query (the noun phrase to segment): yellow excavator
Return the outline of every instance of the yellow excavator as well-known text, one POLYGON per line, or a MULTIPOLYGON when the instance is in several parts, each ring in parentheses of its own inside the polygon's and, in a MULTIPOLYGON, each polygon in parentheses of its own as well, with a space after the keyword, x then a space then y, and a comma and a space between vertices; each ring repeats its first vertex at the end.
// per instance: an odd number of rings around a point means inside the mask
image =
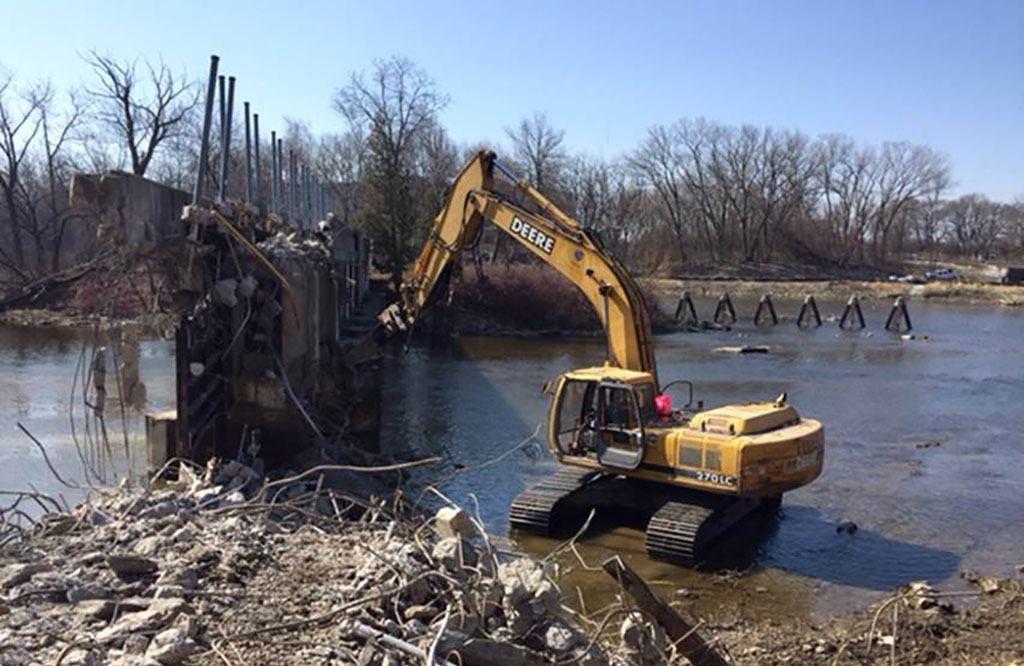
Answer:
POLYGON ((783 493, 810 483, 821 473, 824 448, 823 426, 817 421, 800 417, 783 394, 773 401, 702 409, 701 403, 693 404, 693 385, 686 381, 660 385, 654 358, 649 314, 638 286, 623 265, 604 247, 598 234, 583 227, 497 159, 492 151, 479 151, 452 183, 443 210, 436 216, 419 258, 402 284, 397 302, 380 314, 380 321, 389 332, 410 331, 448 280, 463 251, 478 244, 485 220, 490 222, 578 287, 596 310, 608 341, 604 365, 567 372, 545 386, 552 398, 547 421, 547 441, 552 453, 566 468, 520 494, 509 509, 511 526, 549 535, 556 530, 562 510, 570 506, 629 508, 642 512, 646 519, 645 547, 650 556, 689 565, 702 562, 710 546, 757 508, 777 506, 783 493), (538 212, 530 212, 494 187, 498 172, 509 178, 517 194, 532 201, 538 212), (687 387, 689 400, 682 408, 672 409, 671 386, 687 387))

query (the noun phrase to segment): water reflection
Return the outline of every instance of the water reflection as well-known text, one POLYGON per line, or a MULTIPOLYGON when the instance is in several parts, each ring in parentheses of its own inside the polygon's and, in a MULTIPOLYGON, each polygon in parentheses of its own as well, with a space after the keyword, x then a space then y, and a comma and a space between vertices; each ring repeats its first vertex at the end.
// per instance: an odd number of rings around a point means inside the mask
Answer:
MULTIPOLYGON (((85 475, 71 432, 72 387, 75 382, 76 368, 84 349, 92 349, 94 338, 92 330, 48 327, 30 327, 2 325, 0 329, 0 438, 0 489, 24 489, 30 486, 48 494, 63 494, 70 501, 78 500, 85 492, 61 486, 48 469, 39 451, 15 426, 21 421, 43 444, 61 476, 79 484, 85 483, 85 475)), ((108 377, 108 426, 117 445, 112 448, 114 469, 110 470, 111 479, 131 468, 141 472, 145 462, 143 409, 163 410, 174 408, 173 343, 141 339, 129 330, 121 348, 122 374, 129 388, 127 419, 128 448, 124 447, 115 375, 111 366, 108 377)), ((80 394, 72 406, 80 418, 83 410, 80 394)))

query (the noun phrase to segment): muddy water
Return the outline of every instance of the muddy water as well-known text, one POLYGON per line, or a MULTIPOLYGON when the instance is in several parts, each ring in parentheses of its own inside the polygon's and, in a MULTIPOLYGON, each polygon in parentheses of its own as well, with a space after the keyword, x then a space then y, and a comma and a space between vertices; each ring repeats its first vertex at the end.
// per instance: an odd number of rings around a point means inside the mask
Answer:
MULTIPOLYGON (((1009 575, 1024 559, 1024 314, 1012 308, 911 303, 915 334, 928 337, 908 342, 882 330, 888 306, 865 303, 868 330, 843 334, 833 322, 813 331, 799 331, 790 320, 770 329, 758 329, 748 322, 756 304, 736 301, 737 311, 746 319, 729 332, 661 335, 655 343, 662 383, 676 378, 693 380, 705 405, 773 398, 785 390, 796 409, 826 423, 827 449, 824 473, 814 484, 786 495, 781 520, 761 523, 761 542, 728 544, 735 554, 728 564, 746 575, 691 571, 647 559, 640 531, 599 524, 577 548, 584 561, 594 564, 617 552, 656 584, 672 587, 683 604, 717 614, 807 617, 849 609, 913 579, 956 587, 960 569, 972 568, 1009 575), (716 353, 714 347, 741 344, 769 345, 769 354, 739 355, 716 353), (854 535, 836 533, 835 524, 845 518, 860 526, 854 535)), ((452 476, 444 491, 463 505, 478 503, 481 516, 493 532, 508 533, 506 510, 517 492, 556 469, 548 453, 532 447, 480 468, 530 435, 545 417, 548 402, 539 387, 564 370, 602 362, 603 340, 531 340, 467 338, 418 348, 385 360, 385 442, 395 449, 424 450, 444 456, 446 464, 430 472, 436 477, 452 476)), ((608 601, 613 591, 601 573, 584 571, 574 554, 559 559, 590 610, 608 601)), ((517 545, 542 557, 558 545, 556 541, 513 533, 517 545)), ((780 314, 795 316, 799 303, 776 302, 780 314)), ((822 303, 823 315, 840 313, 842 303, 822 303)), ((698 301, 699 313, 708 318, 714 303, 698 301)))
MULTIPOLYGON (((70 503, 83 496, 85 491, 62 485, 48 468, 41 452, 15 425, 20 421, 43 445, 55 469, 70 485, 83 485, 87 478, 74 439, 82 449, 87 447, 80 383, 76 389, 74 407, 76 438, 71 435, 72 388, 82 349, 93 349, 93 334, 88 330, 0 325, 0 490, 22 490, 31 487, 54 496, 62 494, 70 503)), ((113 376, 108 379, 111 387, 105 408, 111 445, 105 469, 95 468, 113 482, 130 470, 141 471, 145 465, 143 410, 166 410, 174 407, 173 342, 143 340, 124 347, 125 359, 139 368, 140 383, 134 390, 135 409, 130 406, 123 422, 113 376)))

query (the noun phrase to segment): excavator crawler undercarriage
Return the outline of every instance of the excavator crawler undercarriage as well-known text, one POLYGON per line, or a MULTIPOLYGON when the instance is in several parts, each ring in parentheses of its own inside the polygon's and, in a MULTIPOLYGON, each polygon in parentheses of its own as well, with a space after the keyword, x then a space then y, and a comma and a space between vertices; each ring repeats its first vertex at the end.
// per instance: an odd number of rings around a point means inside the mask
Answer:
POLYGON ((530 487, 513 500, 509 514, 510 523, 513 528, 552 537, 567 533, 578 527, 579 519, 591 508, 607 512, 622 512, 641 519, 645 526, 645 550, 650 557, 690 566, 703 562, 711 548, 734 526, 759 509, 775 510, 781 498, 742 498, 704 493, 612 474, 576 469, 564 469, 530 487))

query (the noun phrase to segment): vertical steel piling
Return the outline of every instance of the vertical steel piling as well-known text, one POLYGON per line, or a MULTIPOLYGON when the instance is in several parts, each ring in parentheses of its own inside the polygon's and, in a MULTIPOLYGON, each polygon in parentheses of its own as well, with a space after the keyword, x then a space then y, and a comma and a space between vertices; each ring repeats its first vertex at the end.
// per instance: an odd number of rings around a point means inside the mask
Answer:
POLYGON ((219 59, 218 55, 211 55, 209 76, 204 108, 204 119, 203 123, 198 166, 193 194, 193 204, 198 204, 204 195, 207 165, 209 154, 209 144, 212 119, 213 104, 216 91, 217 74, 219 59))

